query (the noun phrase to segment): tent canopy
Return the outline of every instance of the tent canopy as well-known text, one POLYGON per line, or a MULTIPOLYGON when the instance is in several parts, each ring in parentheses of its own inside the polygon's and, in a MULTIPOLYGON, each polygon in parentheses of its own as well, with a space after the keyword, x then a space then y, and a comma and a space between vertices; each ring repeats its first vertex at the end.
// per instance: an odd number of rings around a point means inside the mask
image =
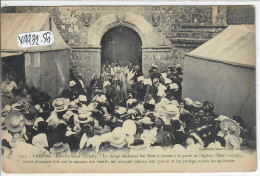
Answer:
POLYGON ((226 29, 216 36, 199 47, 185 55, 191 56, 197 58, 209 60, 219 62, 221 62, 233 65, 243 66, 253 68, 255 68, 256 64, 256 53, 255 30, 255 25, 229 25, 226 29))
POLYGON ((69 49, 69 47, 64 41, 52 19, 50 18, 49 13, 2 13, 1 16, 1 52, 7 51, 10 52, 16 51, 17 52, 38 52, 47 51, 60 50, 69 49), (54 43, 50 45, 24 48, 19 47, 17 41, 17 36, 22 33, 45 31, 45 30, 49 30, 53 32, 54 36, 54 43))
POLYGON ((21 52, 10 52, 12 53, 5 52, 1 52, 1 58, 9 57, 12 56, 16 56, 24 54, 21 52))

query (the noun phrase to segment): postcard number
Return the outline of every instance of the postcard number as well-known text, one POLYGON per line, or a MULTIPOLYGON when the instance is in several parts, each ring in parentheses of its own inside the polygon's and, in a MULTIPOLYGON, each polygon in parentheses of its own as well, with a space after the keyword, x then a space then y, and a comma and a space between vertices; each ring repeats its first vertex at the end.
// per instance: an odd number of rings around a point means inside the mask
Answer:
POLYGON ((54 36, 52 32, 50 31, 40 31, 36 32, 24 33, 18 35, 17 38, 18 46, 23 47, 21 48, 30 47, 41 46, 45 45, 49 45, 53 43, 54 41, 54 36))

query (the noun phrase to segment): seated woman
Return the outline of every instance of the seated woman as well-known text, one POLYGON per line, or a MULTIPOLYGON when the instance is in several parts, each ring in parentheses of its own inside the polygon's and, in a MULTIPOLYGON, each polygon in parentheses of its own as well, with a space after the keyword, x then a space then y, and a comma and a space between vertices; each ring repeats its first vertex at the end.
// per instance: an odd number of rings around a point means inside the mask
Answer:
POLYGON ((17 84, 13 81, 11 80, 14 78, 9 75, 7 75, 5 81, 4 80, 1 84, 1 100, 2 108, 6 106, 4 105, 11 105, 12 101, 14 97, 13 90, 16 89, 17 89, 17 84))
POLYGON ((27 93, 27 89, 26 88, 22 88, 21 92, 18 96, 14 97, 13 102, 14 103, 18 103, 16 102, 23 101, 28 102, 28 104, 32 104, 32 97, 27 93))

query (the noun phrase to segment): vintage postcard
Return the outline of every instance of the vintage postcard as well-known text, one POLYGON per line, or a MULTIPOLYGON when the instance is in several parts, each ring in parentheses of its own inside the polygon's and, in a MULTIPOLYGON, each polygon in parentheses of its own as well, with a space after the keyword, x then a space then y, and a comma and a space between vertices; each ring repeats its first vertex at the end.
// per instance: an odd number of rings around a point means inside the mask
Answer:
POLYGON ((215 5, 191 6, 170 6, 29 6, 3 7, 1 14, 1 99, 2 171, 8 173, 164 173, 203 172, 255 172, 257 167, 256 132, 256 51, 255 10, 254 6, 215 5))

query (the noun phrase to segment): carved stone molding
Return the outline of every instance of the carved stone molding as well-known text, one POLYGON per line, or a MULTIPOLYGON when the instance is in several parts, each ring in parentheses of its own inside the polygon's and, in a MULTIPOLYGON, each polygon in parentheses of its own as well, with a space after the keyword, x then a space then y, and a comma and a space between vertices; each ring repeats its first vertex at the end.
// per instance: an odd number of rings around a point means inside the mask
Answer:
POLYGON ((160 22, 160 15, 157 13, 153 13, 152 16, 152 22, 153 26, 158 26, 160 22))
POLYGON ((83 22, 84 26, 89 26, 90 24, 91 19, 91 15, 89 12, 87 15, 86 13, 83 17, 83 22))
POLYGON ((101 52, 101 46, 71 46, 72 52, 101 52))

